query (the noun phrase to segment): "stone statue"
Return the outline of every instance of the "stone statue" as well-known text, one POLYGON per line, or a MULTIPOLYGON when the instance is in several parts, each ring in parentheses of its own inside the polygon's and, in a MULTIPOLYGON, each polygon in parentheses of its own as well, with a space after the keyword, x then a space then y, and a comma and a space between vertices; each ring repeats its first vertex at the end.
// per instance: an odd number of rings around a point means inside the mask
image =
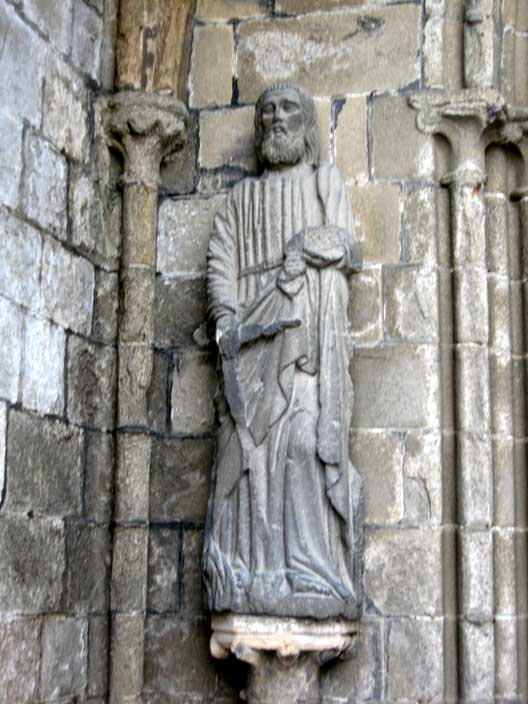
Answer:
POLYGON ((349 460, 348 442, 352 389, 348 371, 347 338, 348 275, 361 269, 362 260, 347 190, 335 165, 319 162, 319 145, 314 102, 304 89, 292 84, 278 84, 265 91, 257 102, 255 116, 256 148, 263 170, 261 178, 246 178, 231 191, 216 218, 208 253, 208 297, 220 353, 222 376, 218 397, 219 426, 204 555, 205 581, 211 610, 244 614, 325 619, 333 617, 357 618, 360 598, 361 532, 360 480, 349 460))

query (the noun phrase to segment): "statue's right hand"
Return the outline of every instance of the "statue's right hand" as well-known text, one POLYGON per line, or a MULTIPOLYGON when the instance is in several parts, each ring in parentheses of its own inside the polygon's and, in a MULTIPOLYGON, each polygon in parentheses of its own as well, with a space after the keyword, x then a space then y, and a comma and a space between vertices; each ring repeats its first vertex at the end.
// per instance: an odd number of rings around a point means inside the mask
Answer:
POLYGON ((229 359, 235 358, 240 348, 240 336, 239 332, 240 324, 235 316, 227 315, 218 320, 216 330, 216 340, 222 355, 229 359))

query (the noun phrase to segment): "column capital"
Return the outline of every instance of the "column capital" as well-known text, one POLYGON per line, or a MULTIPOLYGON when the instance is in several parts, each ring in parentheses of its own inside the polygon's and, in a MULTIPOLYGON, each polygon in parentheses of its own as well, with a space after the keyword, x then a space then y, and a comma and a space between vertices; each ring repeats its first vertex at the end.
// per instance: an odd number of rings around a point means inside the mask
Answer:
POLYGON ((149 94, 137 91, 123 91, 114 95, 102 98, 103 105, 101 111, 105 133, 109 145, 119 151, 124 156, 124 165, 123 182, 127 184, 140 184, 154 188, 158 188, 160 167, 163 159, 181 148, 184 144, 189 117, 187 109, 182 102, 169 95, 149 94))

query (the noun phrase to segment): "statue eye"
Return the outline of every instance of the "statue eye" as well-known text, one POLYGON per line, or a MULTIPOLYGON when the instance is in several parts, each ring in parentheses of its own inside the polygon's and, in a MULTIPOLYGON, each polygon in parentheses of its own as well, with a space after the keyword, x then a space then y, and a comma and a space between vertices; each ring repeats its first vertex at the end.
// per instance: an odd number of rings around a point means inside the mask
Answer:
POLYGON ((300 109, 300 107, 297 103, 290 101, 285 101, 283 104, 283 108, 285 112, 294 112, 300 109))

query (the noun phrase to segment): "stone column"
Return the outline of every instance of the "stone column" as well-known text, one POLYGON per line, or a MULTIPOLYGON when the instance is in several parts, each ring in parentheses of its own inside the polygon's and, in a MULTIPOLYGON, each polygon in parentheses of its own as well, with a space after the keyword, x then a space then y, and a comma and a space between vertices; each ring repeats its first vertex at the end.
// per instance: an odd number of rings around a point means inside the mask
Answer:
POLYGON ((162 159, 182 146, 188 112, 180 102, 169 96, 150 95, 134 92, 124 92, 106 100, 102 113, 109 146, 120 152, 124 160, 123 185, 123 212, 120 278, 120 308, 118 335, 117 439, 111 598, 112 626, 110 684, 110 702, 139 702, 142 690, 144 625, 147 592, 150 450, 148 397, 153 365, 154 302, 157 208, 160 166, 162 159))

